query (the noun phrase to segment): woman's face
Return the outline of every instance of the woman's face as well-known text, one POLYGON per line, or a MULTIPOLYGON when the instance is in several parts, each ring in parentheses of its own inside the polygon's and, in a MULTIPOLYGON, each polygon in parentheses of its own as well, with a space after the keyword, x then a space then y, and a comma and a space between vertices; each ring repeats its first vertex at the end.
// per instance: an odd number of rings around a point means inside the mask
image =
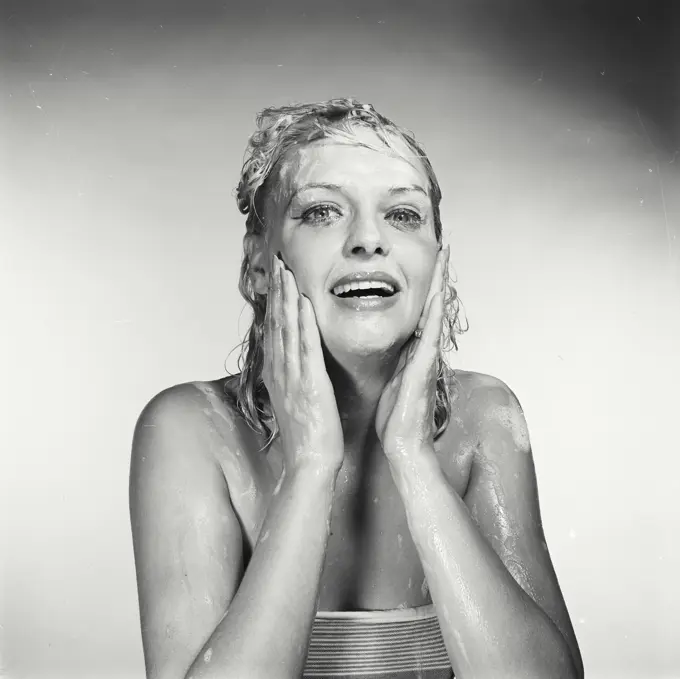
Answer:
MULTIPOLYGON (((269 193, 265 209, 269 233, 269 253, 281 252, 284 262, 293 272, 300 291, 309 297, 313 305, 322 337, 331 354, 346 353, 367 355, 403 344, 415 329, 425 303, 439 247, 435 234, 428 178, 418 158, 408 162, 386 149, 382 152, 328 138, 296 149, 285 158, 269 193), (359 291, 341 284, 357 276, 362 280, 359 291)), ((359 129, 356 137, 382 149, 380 139, 371 130, 359 129)), ((398 138, 403 155, 410 156, 413 152, 398 138)))

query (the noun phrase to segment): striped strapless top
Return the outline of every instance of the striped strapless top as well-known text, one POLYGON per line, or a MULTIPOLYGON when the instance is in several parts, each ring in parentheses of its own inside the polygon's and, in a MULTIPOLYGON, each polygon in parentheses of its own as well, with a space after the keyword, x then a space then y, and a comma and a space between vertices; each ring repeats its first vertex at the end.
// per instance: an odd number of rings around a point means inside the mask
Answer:
POLYGON ((314 621, 306 664, 303 677, 323 677, 337 679, 348 677, 355 679, 450 679, 454 676, 442 636, 434 606, 430 604, 422 607, 380 611, 318 612, 314 621))

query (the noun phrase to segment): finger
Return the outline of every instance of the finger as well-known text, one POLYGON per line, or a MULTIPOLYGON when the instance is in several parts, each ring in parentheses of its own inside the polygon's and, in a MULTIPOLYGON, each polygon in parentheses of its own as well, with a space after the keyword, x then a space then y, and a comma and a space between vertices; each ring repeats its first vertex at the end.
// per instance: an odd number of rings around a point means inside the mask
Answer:
POLYGON ((444 307, 444 293, 440 291, 434 295, 429 306, 426 320, 419 346, 417 351, 421 351, 429 360, 436 356, 440 347, 441 330, 444 307))
POLYGON ((281 265, 277 258, 274 256, 272 272, 272 290, 270 294, 271 299, 270 332, 270 356, 272 375, 272 379, 278 382, 282 382, 284 376, 282 373, 285 358, 282 333, 283 329, 282 306, 282 290, 281 265))
MULTIPOLYGON (((437 292, 432 299, 427 310, 425 325, 422 336, 417 342, 417 346, 414 354, 405 369, 409 374, 414 373, 417 377, 415 379, 425 378, 436 362, 440 347, 441 328, 444 306, 442 292, 437 292)), ((409 379, 414 379, 412 375, 409 379)))
POLYGON ((393 375, 393 380, 400 380, 404 371, 413 360, 419 343, 419 338, 414 334, 409 338, 401 348, 395 369, 393 375))
POLYGON ((270 259, 268 283, 268 291, 266 301, 265 315, 263 329, 263 359, 263 377, 267 383, 269 379, 271 368, 272 336, 272 312, 273 300, 274 278, 274 265, 273 256, 270 259))
POLYGON ((293 273, 281 264, 282 289, 283 293, 282 302, 283 317, 282 332, 282 340, 284 352, 285 364, 281 367, 285 370, 288 379, 297 381, 299 377, 299 333, 298 304, 299 294, 293 273))
POLYGON ((317 320, 311 301, 306 295, 300 295, 300 352, 299 356, 301 380, 311 383, 320 370, 326 370, 317 320))
POLYGON ((431 305, 432 299, 436 293, 443 289, 445 278, 445 274, 448 260, 449 248, 448 246, 438 252, 428 292, 418 325, 418 330, 422 332, 425 326, 428 311, 431 305))

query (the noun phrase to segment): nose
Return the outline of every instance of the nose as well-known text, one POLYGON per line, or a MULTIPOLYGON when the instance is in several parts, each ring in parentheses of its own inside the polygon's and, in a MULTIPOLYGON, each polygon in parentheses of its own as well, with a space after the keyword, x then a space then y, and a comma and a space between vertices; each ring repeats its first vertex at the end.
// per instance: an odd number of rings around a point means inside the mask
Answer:
POLYGON ((347 256, 362 256, 370 257, 377 254, 383 255, 387 255, 391 248, 386 232, 376 220, 371 216, 366 216, 358 215, 351 224, 345 244, 344 253, 347 256))

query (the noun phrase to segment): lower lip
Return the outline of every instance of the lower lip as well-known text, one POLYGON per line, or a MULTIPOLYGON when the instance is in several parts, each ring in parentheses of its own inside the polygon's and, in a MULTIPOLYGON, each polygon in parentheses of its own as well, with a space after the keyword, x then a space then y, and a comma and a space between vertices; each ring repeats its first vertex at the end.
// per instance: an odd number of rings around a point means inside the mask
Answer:
POLYGON ((340 297, 331 293, 336 303, 346 308, 357 311, 382 311, 390 308, 396 304, 400 293, 397 292, 388 297, 370 296, 372 297, 340 297))

